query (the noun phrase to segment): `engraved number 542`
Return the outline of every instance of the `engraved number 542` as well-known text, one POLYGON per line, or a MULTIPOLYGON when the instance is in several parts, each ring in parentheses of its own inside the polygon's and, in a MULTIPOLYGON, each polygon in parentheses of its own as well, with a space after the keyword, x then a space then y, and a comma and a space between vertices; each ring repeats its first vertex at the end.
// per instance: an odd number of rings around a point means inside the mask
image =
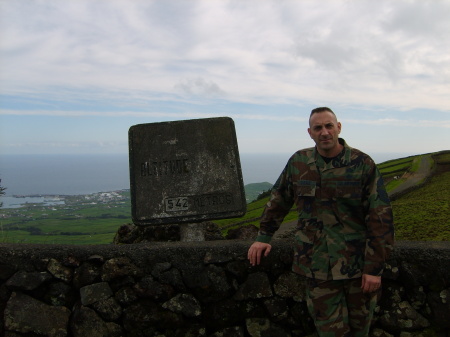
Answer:
POLYGON ((179 197, 177 198, 170 198, 166 199, 166 210, 169 211, 173 211, 186 210, 188 209, 188 205, 187 198, 185 197, 179 197))

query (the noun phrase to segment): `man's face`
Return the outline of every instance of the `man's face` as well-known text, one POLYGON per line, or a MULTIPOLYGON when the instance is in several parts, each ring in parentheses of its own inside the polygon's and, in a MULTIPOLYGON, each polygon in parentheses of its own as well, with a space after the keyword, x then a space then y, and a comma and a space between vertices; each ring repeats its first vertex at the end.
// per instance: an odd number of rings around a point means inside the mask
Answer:
POLYGON ((324 156, 329 157, 333 157, 339 154, 341 150, 341 147, 338 141, 338 137, 341 130, 341 123, 338 122, 335 115, 328 111, 325 111, 313 114, 310 119, 310 128, 308 128, 308 132, 310 136, 316 144, 319 153, 324 156))

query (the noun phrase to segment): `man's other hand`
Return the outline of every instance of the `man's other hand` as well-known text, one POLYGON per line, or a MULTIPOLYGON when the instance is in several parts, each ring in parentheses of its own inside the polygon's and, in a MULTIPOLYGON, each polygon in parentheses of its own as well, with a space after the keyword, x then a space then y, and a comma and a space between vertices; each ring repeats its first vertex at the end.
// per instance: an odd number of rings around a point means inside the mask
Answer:
POLYGON ((378 291, 381 286, 381 276, 375 276, 366 274, 362 274, 362 283, 361 287, 364 293, 373 292, 378 291))
POLYGON ((266 243, 258 242, 254 242, 250 247, 248 251, 248 258, 252 266, 259 265, 261 261, 261 258, 264 254, 264 256, 268 256, 272 247, 270 244, 266 243))

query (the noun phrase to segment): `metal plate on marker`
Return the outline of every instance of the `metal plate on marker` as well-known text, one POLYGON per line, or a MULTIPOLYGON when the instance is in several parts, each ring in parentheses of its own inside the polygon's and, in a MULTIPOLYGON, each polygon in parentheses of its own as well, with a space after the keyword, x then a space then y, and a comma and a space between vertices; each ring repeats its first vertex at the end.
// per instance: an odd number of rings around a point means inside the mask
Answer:
POLYGON ((213 118, 133 125, 129 130, 130 180, 133 222, 138 225, 167 224, 187 222, 197 222, 215 219, 237 217, 244 215, 246 210, 246 202, 235 130, 233 120, 227 117, 213 118))

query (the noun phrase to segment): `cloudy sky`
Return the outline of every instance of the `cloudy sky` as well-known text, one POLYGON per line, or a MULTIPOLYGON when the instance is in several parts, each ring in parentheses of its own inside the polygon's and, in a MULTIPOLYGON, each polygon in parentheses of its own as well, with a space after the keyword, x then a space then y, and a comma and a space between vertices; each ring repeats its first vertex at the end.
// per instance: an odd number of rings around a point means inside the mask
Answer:
POLYGON ((127 134, 130 126, 142 123, 226 116, 234 118, 240 151, 244 153, 289 153, 313 144, 306 131, 309 112, 317 106, 330 106, 343 124, 342 135, 350 145, 369 153, 399 153, 416 154, 450 149, 450 1, 402 0, 390 1, 255 1, 203 1, 47 0, 0 0, 0 154, 95 153, 127 153, 127 134))

